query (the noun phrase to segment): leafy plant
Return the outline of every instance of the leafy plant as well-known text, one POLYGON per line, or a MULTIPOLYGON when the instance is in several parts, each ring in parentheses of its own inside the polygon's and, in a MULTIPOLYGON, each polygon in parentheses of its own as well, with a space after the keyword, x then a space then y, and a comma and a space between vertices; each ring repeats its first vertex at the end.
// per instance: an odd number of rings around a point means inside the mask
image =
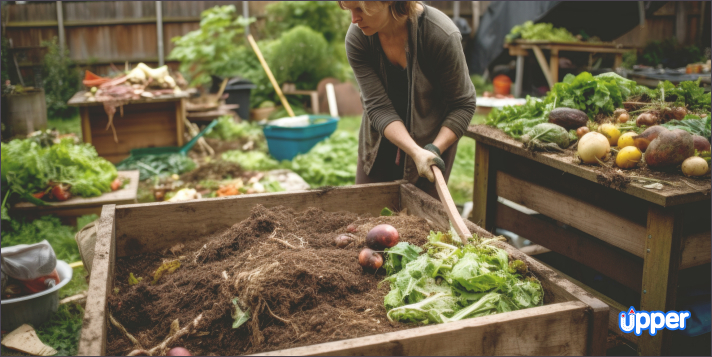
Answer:
POLYGON ((167 58, 181 61, 180 71, 191 77, 191 85, 200 85, 208 83, 211 79, 210 75, 225 76, 236 75, 237 65, 236 59, 237 53, 245 44, 245 40, 242 36, 247 25, 256 20, 252 18, 246 19, 241 16, 236 16, 236 10, 234 5, 227 5, 223 6, 217 6, 203 11, 201 15, 200 29, 191 32, 181 37, 176 37, 171 40, 177 45, 167 58))
POLYGON ((57 355, 62 356, 73 356, 77 354, 78 344, 81 331, 84 311, 81 305, 73 303, 65 304, 59 306, 57 312, 53 314, 49 321, 42 324, 36 331, 40 340, 57 350, 57 355))
POLYGON ((234 162, 240 165, 241 168, 248 171, 263 171, 279 168, 279 163, 266 153, 259 151, 252 151, 230 150, 232 151, 227 151, 222 154, 221 158, 226 161, 234 162))
POLYGON ((78 221, 78 227, 66 226, 61 223, 60 219, 55 216, 43 216, 34 220, 28 221, 23 219, 19 220, 12 220, 4 222, 2 226, 2 240, 0 243, 0 247, 7 247, 22 244, 34 244, 46 240, 50 243, 58 259, 67 261, 71 263, 80 259, 78 248, 76 243, 74 237, 78 230, 88 223, 98 218, 97 215, 88 215, 80 217, 78 221))
POLYGON ((143 181, 153 176, 161 176, 175 174, 181 174, 192 170, 196 168, 195 162, 188 157, 178 154, 171 154, 167 155, 148 155, 140 157, 130 157, 117 165, 117 169, 122 170, 139 170, 140 174, 139 179, 143 181))
POLYGON ((604 73, 594 76, 587 72, 583 72, 578 75, 567 74, 564 78, 562 82, 556 83, 547 96, 545 100, 548 103, 554 103, 555 107, 564 107, 582 110, 591 118, 593 118, 600 113, 611 115, 615 109, 622 107, 622 103, 632 94, 636 92, 638 86, 634 81, 626 79, 613 72, 604 73))
POLYGON ((473 74, 470 78, 475 88, 477 95, 481 95, 485 92, 493 93, 493 83, 489 80, 485 80, 485 78, 478 74, 473 74))
POLYGON ((689 63, 699 62, 703 61, 705 57, 699 47, 695 46, 683 46, 677 42, 676 37, 671 37, 661 41, 656 40, 648 42, 643 50, 642 56, 639 57, 638 63, 650 66, 662 65, 669 68, 675 68, 684 66, 689 63))
POLYGON ((331 186, 341 186, 354 184, 355 181, 358 151, 358 134, 349 132, 339 131, 334 134, 329 138, 319 143, 307 153, 298 155, 290 162, 285 162, 286 168, 289 168, 301 176, 310 186, 315 187, 330 185, 331 186))
POLYGON ((536 125, 547 121, 549 112, 554 108, 554 103, 548 104, 541 100, 527 96, 525 104, 518 106, 506 106, 500 109, 494 108, 488 115, 485 124, 496 127, 504 132, 508 135, 517 138, 521 137, 527 131, 536 125))
POLYGON ((578 42, 579 40, 564 28, 554 28, 552 23, 539 23, 535 24, 531 21, 527 21, 523 24, 514 26, 506 37, 506 41, 510 42, 518 38, 521 38, 527 40, 542 40, 560 42, 578 42))
POLYGON ((212 129, 205 134, 205 137, 224 140, 247 139, 257 142, 264 142, 265 140, 262 129, 259 125, 249 122, 236 122, 231 116, 224 116, 218 119, 218 124, 212 129))
POLYGON ((336 2, 314 1, 282 1, 267 6, 266 11, 267 19, 265 29, 265 33, 272 39, 278 38, 284 33, 300 25, 308 26, 317 32, 322 34, 327 42, 343 41, 347 30, 350 24, 350 20, 348 12, 340 8, 336 2))
POLYGON ((79 88, 80 80, 80 75, 69 55, 69 51, 65 48, 64 52, 60 51, 56 36, 50 41, 43 41, 42 46, 47 48, 47 53, 44 57, 42 71, 43 86, 46 100, 48 117, 55 118, 53 117, 69 118, 77 114, 76 108, 67 106, 67 101, 76 93, 79 88))
POLYGON ((688 115, 682 120, 672 120, 668 122, 661 125, 671 130, 676 129, 680 129, 690 132, 688 133, 699 135, 705 138, 709 138, 712 134, 712 119, 709 112, 705 120, 695 115, 688 115))

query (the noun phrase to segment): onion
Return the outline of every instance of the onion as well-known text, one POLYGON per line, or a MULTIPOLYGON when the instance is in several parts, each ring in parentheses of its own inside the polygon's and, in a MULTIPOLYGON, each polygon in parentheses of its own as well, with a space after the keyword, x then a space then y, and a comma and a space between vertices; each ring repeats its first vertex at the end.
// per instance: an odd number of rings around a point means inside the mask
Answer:
POLYGON ((371 270, 376 270, 380 268, 383 263, 383 258, 380 254, 369 248, 363 248, 360 253, 358 259, 359 263, 364 269, 371 270))
POLYGON ((642 157, 641 151, 637 148, 633 146, 627 146, 620 150, 617 156, 615 161, 617 166, 624 169, 628 169, 636 167, 642 157))
POLYGON ((382 224, 376 226, 369 231, 366 238, 366 246, 376 249, 389 248, 394 246, 398 243, 399 239, 399 234, 397 230, 392 226, 387 224, 382 224))
POLYGON ((578 154, 582 161, 582 162, 591 164, 598 163, 598 159, 603 159, 610 150, 609 140, 602 134, 597 132, 591 132, 586 134, 579 140, 578 149, 578 154))
POLYGON ((579 139, 586 134, 590 132, 589 128, 585 126, 578 128, 576 131, 577 136, 579 139))
POLYGON ((699 154, 700 153, 708 151, 710 151, 711 147, 710 142, 705 138, 699 135, 693 135, 693 141, 695 150, 697 150, 699 154))
POLYGON ((354 224, 349 224, 346 229, 350 233, 354 233, 358 231, 358 226, 357 226, 354 224))
POLYGON ((639 115, 637 119, 636 120, 636 125, 639 126, 652 126, 657 124, 658 123, 658 119, 654 114, 650 113, 644 113, 640 115, 639 115))

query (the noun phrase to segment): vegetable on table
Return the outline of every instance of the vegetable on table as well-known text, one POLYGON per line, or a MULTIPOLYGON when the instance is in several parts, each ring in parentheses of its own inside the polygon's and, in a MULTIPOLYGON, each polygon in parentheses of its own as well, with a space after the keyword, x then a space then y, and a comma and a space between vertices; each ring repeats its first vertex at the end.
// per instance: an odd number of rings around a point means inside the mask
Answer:
POLYGON ((709 166, 706 160, 702 158, 697 156, 693 156, 688 158, 683 161, 681 169, 683 173, 687 176, 701 176, 706 174, 709 170, 709 166))
POLYGON ((678 129, 672 130, 664 129, 655 140, 652 141, 648 147, 645 154, 645 161, 651 169, 665 169, 675 167, 680 164, 686 159, 694 155, 694 145, 692 135, 684 130, 678 129))
POLYGON ((653 126, 659 124, 659 119, 655 114, 651 113, 642 113, 637 117, 636 121, 636 125, 639 126, 653 126))
POLYGON ((561 126, 567 130, 576 129, 587 125, 589 119, 585 112, 580 110, 562 107, 553 109, 549 114, 549 123, 555 124, 561 126))
POLYGON ((634 144, 637 148, 643 152, 645 152, 652 141, 655 140, 662 131, 666 130, 665 127, 656 125, 648 128, 642 133, 633 137, 634 144))
POLYGON ((696 135, 693 135, 693 142, 695 150, 696 150, 701 153, 704 152, 708 152, 711 150, 711 146, 709 140, 699 135, 694 134, 696 135))
POLYGON ((535 126, 522 136, 521 139, 525 147, 533 150, 554 151, 564 151, 562 150, 570 145, 570 139, 568 131, 564 128, 558 125, 550 123, 542 123, 535 126))
POLYGON ((628 132, 624 133, 620 136, 618 140, 617 145, 619 148, 624 148, 630 146, 635 146, 635 144, 634 137, 638 134, 632 131, 628 132))
POLYGON ((628 169, 636 167, 640 161, 642 157, 641 151, 637 148, 633 146, 626 146, 618 152, 615 162, 618 167, 624 169, 628 169))
POLYGON ((579 140, 577 153, 583 163, 592 164, 596 164, 610 152, 610 144, 608 139, 603 134, 596 132, 591 132, 586 134, 579 140))
POLYGON ((579 139, 585 135, 586 134, 590 132, 590 129, 586 126, 582 126, 576 130, 576 134, 579 139))
POLYGON ((610 145, 613 146, 617 145, 619 138, 621 135, 620 131, 615 125, 611 124, 603 124, 599 126, 598 131, 604 135, 608 140, 610 145))

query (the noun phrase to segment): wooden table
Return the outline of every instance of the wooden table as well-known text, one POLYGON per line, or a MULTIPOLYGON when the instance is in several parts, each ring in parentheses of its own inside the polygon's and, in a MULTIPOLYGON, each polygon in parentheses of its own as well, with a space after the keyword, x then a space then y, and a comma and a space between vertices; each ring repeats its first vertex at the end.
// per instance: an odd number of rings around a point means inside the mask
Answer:
POLYGON ((550 89, 558 80, 559 52, 566 52, 610 53, 615 54, 614 68, 620 67, 623 53, 628 52, 634 48, 612 43, 598 43, 576 42, 567 43, 562 42, 521 40, 516 40, 510 43, 507 43, 503 46, 508 49, 510 56, 517 56, 516 67, 515 90, 514 97, 521 97, 523 70, 523 57, 528 55, 529 50, 533 51, 542 70, 548 82, 550 89), (549 50, 551 54, 549 63, 548 65, 542 50, 549 50))
MULTIPOLYGON (((678 186, 657 190, 644 188, 642 183, 632 182, 623 188, 606 187, 600 167, 576 164, 572 154, 532 153, 522 148, 521 144, 497 129, 482 125, 468 127, 466 135, 476 140, 475 175, 472 221, 491 232, 497 227, 514 232, 536 243, 588 266, 641 294, 639 309, 647 311, 675 311, 678 273, 683 269, 710 263, 711 258, 710 207, 710 179, 696 180, 680 177, 674 180, 678 186), (565 229, 557 225, 524 213, 497 202, 500 196, 578 230, 565 229)), ((638 337, 628 333, 624 335, 638 344, 640 355, 655 355, 669 353, 671 333, 665 331, 653 336, 645 333, 638 337)), ((620 310, 616 311, 613 303, 609 323, 610 330, 619 331, 616 317, 620 310)))
POLYGON ((129 171, 119 171, 118 176, 122 178, 126 178, 130 180, 122 189, 104 194, 100 196, 87 198, 79 197, 75 197, 63 202, 50 202, 45 206, 37 206, 28 202, 22 202, 18 203, 12 207, 12 212, 30 219, 52 214, 57 216, 66 224, 75 225, 77 217, 88 214, 100 214, 103 205, 110 204, 132 204, 137 203, 137 192, 139 181, 139 170, 131 170, 129 171))
POLYGON ((80 111, 83 141, 94 145, 98 154, 113 163, 117 163, 129 156, 131 149, 153 147, 176 146, 182 146, 184 142, 184 132, 186 117, 185 102, 189 94, 185 92, 178 94, 165 95, 153 98, 143 98, 131 101, 122 108, 118 108, 113 121, 119 143, 115 142, 111 128, 107 129, 108 117, 101 102, 88 101, 84 91, 79 91, 68 101, 68 105, 78 107, 80 111))

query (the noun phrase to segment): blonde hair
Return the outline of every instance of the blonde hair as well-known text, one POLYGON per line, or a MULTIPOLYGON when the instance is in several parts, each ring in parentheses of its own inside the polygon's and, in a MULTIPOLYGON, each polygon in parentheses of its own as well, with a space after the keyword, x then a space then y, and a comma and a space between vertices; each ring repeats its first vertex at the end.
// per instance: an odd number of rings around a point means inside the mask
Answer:
MULTIPOLYGON (((389 11, 395 20, 399 20, 403 18, 411 18, 416 14, 417 10, 417 6, 420 1, 379 1, 384 5, 388 6, 389 11)), ((357 1, 357 2, 365 14, 371 15, 367 8, 367 4, 373 1, 357 1)), ((347 10, 343 3, 346 1, 337 1, 341 9, 347 10)))

